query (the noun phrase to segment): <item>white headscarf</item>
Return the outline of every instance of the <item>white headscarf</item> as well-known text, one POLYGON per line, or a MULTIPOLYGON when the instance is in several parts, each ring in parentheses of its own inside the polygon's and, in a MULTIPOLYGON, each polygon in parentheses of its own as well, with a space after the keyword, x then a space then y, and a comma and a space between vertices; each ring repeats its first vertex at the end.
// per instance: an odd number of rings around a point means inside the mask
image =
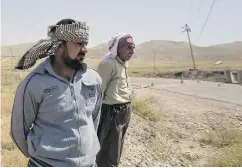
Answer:
POLYGON ((130 35, 127 33, 118 33, 108 41, 108 44, 109 52, 105 54, 104 58, 106 59, 107 58, 115 58, 117 56, 117 52, 119 41, 121 38, 127 35, 130 35))

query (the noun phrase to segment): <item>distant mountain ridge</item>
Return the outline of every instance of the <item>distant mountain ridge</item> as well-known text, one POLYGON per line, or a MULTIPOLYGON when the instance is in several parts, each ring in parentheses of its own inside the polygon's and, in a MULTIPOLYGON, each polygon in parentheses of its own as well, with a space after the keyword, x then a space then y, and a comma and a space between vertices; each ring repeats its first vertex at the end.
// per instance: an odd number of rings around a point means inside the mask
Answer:
MULTIPOLYGON (((142 43, 136 46, 135 53, 134 57, 141 60, 152 60, 154 57, 158 60, 181 61, 191 60, 189 44, 187 42, 183 42, 163 40, 151 40, 142 43)), ((201 61, 206 61, 215 60, 218 58, 229 61, 238 60, 242 60, 242 41, 235 41, 235 42, 203 47, 204 46, 200 46, 192 45, 194 54, 196 60, 201 61)), ((20 56, 26 52, 29 48, 36 43, 23 43, 23 44, 8 46, 1 46, 1 56, 10 56, 12 51, 12 56, 20 56)), ((88 49, 87 57, 92 58, 103 58, 104 54, 108 52, 107 43, 105 43, 89 48, 88 49)))

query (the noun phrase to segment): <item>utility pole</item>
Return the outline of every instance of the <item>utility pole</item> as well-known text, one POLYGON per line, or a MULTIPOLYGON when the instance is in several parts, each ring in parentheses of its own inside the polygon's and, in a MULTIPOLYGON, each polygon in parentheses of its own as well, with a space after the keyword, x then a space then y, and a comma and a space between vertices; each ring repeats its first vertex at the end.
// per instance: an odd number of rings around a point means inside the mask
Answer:
POLYGON ((188 24, 185 24, 185 28, 184 26, 185 30, 182 32, 185 32, 186 30, 188 38, 189 42, 189 43, 191 54, 192 59, 193 63, 193 67, 194 71, 196 68, 194 58, 192 47, 190 37, 189 32, 191 32, 191 30, 188 26, 188 24))
POLYGON ((153 66, 155 72, 155 67, 156 69, 155 64, 155 58, 156 60, 155 56, 156 52, 155 54, 155 48, 154 51, 154 66, 153 64, 154 68, 153 66))

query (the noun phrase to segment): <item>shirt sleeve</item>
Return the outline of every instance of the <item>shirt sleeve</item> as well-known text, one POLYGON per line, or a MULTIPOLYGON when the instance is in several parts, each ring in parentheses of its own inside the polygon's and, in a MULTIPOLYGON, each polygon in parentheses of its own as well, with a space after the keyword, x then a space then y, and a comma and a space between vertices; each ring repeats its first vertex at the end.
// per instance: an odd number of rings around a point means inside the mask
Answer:
POLYGON ((108 61, 104 61, 106 60, 102 61, 99 65, 98 64, 97 71, 102 79, 102 83, 101 88, 102 92, 102 96, 104 96, 105 92, 112 77, 113 72, 113 68, 112 64, 108 61))
POLYGON ((97 102, 95 108, 93 112, 93 119, 95 131, 97 132, 98 126, 99 126, 101 111, 102 101, 102 97, 101 84, 98 85, 98 89, 97 93, 98 91, 98 95, 97 102))
POLYGON ((34 92, 39 89, 37 89, 33 88, 37 86, 32 86, 35 84, 31 84, 30 80, 32 78, 23 81, 18 87, 16 91, 15 97, 12 110, 11 122, 10 135, 13 141, 24 155, 27 157, 29 156, 28 152, 27 143, 27 136, 30 129, 31 128, 37 114, 38 105, 37 101, 35 97, 36 93, 34 92))

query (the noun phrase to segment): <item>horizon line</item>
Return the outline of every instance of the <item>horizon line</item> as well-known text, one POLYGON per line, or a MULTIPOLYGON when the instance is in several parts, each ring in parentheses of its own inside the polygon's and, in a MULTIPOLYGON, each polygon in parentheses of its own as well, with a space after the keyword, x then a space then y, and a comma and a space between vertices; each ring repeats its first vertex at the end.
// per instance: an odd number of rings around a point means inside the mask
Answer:
MULTIPOLYGON (((193 46, 206 47, 219 45, 226 44, 234 43, 238 42, 242 42, 242 40, 240 41, 236 40, 234 41, 226 42, 213 44, 211 45, 199 45, 192 43, 191 43, 193 46)), ((156 39, 152 40, 147 40, 139 43, 138 42, 136 46, 140 45, 147 42, 154 41, 162 41, 173 42, 182 43, 180 42, 186 43, 190 43, 187 41, 183 41, 167 40, 159 40, 156 39)), ((1 47, 8 47, 20 45, 27 44, 33 44, 39 42, 37 41, 35 42, 30 42, 16 43, 12 44, 4 45, 1 44, 1 47)), ((87 47, 89 48, 93 48, 100 45, 107 44, 107 41, 106 43, 102 43, 95 45, 90 46, 92 47, 87 47)))

